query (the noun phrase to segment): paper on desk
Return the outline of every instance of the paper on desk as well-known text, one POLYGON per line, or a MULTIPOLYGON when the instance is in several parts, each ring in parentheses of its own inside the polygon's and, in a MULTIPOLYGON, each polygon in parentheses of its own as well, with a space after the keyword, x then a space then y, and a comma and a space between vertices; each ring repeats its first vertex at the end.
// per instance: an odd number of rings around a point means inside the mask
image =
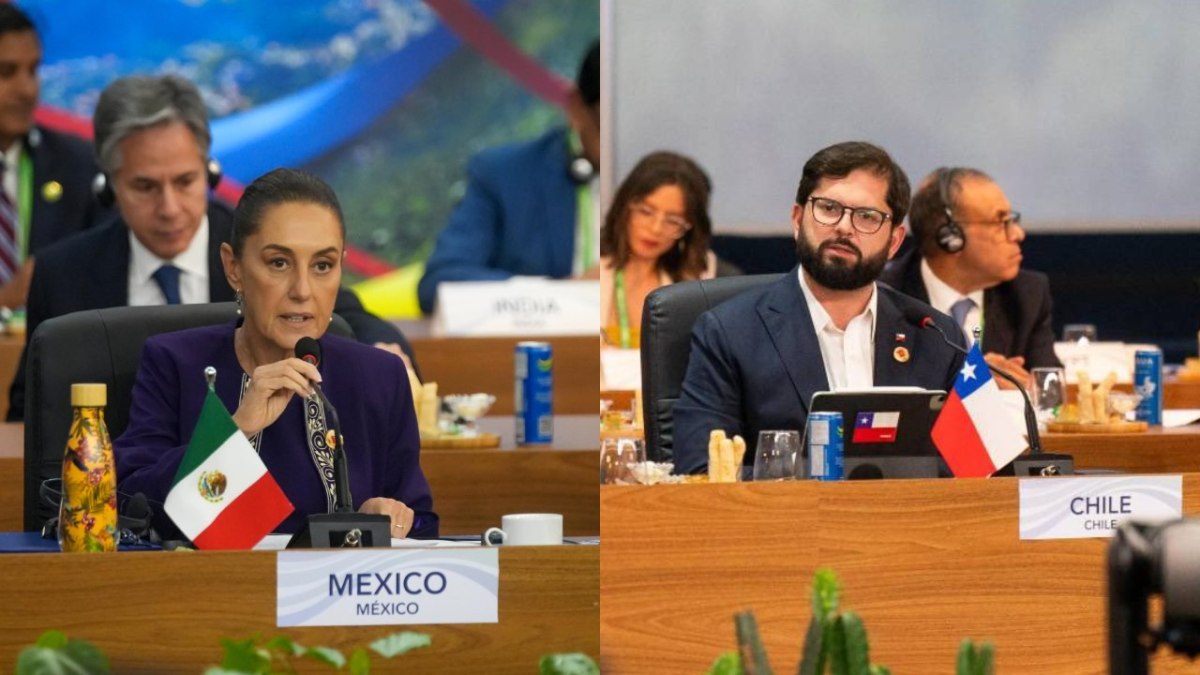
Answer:
POLYGON ((1200 420, 1200 409, 1163 409, 1162 427, 1167 428, 1180 427, 1190 425, 1200 420))
POLYGON ((634 390, 641 389, 641 372, 640 351, 635 349, 605 348, 600 350, 602 383, 601 389, 610 390, 634 390))
MULTIPOLYGON (((478 541, 421 540, 415 539, 401 539, 393 538, 390 545, 394 548, 451 548, 474 547, 481 546, 478 541)), ((292 534, 269 534, 252 549, 255 550, 284 550, 292 537, 292 534)))

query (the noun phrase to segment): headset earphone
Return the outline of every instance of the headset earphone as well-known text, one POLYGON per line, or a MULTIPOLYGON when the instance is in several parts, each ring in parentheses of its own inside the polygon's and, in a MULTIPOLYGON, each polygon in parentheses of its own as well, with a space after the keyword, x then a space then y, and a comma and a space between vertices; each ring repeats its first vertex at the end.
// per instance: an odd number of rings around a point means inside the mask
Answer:
POLYGON ((569 153, 568 174, 573 182, 580 186, 588 183, 596 176, 596 167, 585 154, 580 140, 575 132, 568 132, 568 147, 569 153))
MULTIPOLYGON (((107 175, 102 172, 98 172, 92 182, 92 191, 96 198, 102 206, 109 207, 115 203, 115 195, 107 175)), ((215 158, 210 158, 205 162, 206 174, 206 179, 209 189, 215 189, 222 179, 222 171, 220 163, 215 158)))
POLYGON ((949 196, 951 184, 955 176, 956 170, 949 168, 940 168, 938 172, 939 195, 945 212, 945 222, 939 226, 935 232, 935 241, 939 248, 948 253, 958 253, 965 247, 965 234, 960 224, 954 219, 949 196))

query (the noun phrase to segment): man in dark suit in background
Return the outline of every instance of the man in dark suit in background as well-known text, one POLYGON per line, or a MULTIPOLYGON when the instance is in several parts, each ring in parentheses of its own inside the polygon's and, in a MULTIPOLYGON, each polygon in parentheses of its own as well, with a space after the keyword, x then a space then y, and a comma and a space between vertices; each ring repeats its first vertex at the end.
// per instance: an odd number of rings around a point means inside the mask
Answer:
POLYGON ((468 190, 439 235, 417 290, 423 312, 433 312, 438 284, 444 281, 499 281, 517 275, 559 278, 598 275, 600 221, 596 174, 600 159, 600 57, 598 40, 591 46, 582 63, 567 105, 569 128, 557 128, 532 141, 485 150, 468 161, 468 190))
MULTIPOLYGON (((205 107, 196 86, 177 76, 119 78, 102 92, 93 117, 95 149, 105 176, 100 201, 115 201, 120 217, 60 242, 41 253, 33 274, 28 301, 28 333, 31 337, 42 321, 71 312, 109 307, 235 301, 235 293, 226 280, 220 260, 220 244, 230 240, 234 213, 228 206, 209 199, 209 189, 219 181, 219 169, 208 159, 211 139, 205 107)), ((342 288, 333 309, 349 323, 359 341, 379 346, 411 359, 411 347, 395 327, 366 312, 354 293, 342 288)), ((10 392, 9 422, 24 419, 25 354, 10 392)))
MULTIPOLYGON (((1049 282, 1045 274, 1021 269, 1021 243, 1025 236, 1019 213, 1013 210, 1002 189, 984 172, 969 168, 940 168, 922 182, 912 200, 909 223, 917 243, 915 249, 895 258, 879 280, 952 316, 969 338, 977 325, 982 328, 982 349, 989 364, 1003 369, 1023 381, 1029 381, 1029 368, 1062 365, 1054 351, 1049 282)), ((1003 387, 1011 386, 1002 380, 996 380, 1003 387)))
POLYGON ((44 247, 96 223, 108 212, 92 196, 90 184, 97 171, 90 144, 82 139, 43 128, 34 124, 34 111, 39 101, 40 87, 38 72, 42 57, 41 42, 35 27, 27 15, 11 3, 1 3, 0 8, 0 163, 0 187, 4 194, 0 199, 0 241, 0 305, 13 308, 24 306, 34 256, 44 247))
POLYGON ((714 429, 744 436, 747 443, 746 464, 752 464, 758 432, 765 429, 804 429, 812 396, 820 391, 903 385, 949 390, 964 358, 935 332, 922 329, 921 320, 928 315, 961 347, 962 335, 945 316, 918 301, 875 282, 888 259, 896 253, 905 235, 903 220, 909 204, 909 186, 906 176, 885 151, 865 142, 840 143, 817 152, 805 165, 791 214, 799 266, 778 280, 742 294, 701 315, 693 330, 690 359, 678 402, 674 406, 675 471, 684 474, 706 470, 709 433, 714 429))

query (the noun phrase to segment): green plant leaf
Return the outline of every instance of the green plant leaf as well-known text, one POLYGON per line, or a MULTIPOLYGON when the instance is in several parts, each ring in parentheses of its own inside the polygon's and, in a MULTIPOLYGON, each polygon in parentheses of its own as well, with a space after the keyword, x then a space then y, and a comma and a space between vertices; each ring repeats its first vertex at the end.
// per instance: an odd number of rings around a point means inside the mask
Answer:
POLYGON ((845 645, 845 662, 847 675, 870 675, 869 645, 865 627, 861 619, 856 613, 849 611, 844 611, 839 618, 843 630, 845 645))
POLYGON ((822 623, 827 623, 839 607, 839 600, 840 590, 836 575, 830 568, 822 568, 817 570, 814 580, 813 605, 814 614, 821 618, 822 623))
POLYGON ((740 661, 737 652, 725 652, 715 660, 705 675, 742 675, 742 671, 740 661))
POLYGON ((975 650, 974 645, 971 639, 967 638, 960 643, 960 647, 958 651, 956 663, 956 675, 975 675, 976 671, 975 660, 975 650))
POLYGON ((832 618, 831 629, 827 637, 829 646, 828 651, 828 661, 832 675, 848 675, 847 654, 847 645, 844 625, 840 616, 832 618))
POLYGON ((282 653, 288 656, 301 656, 306 650, 306 648, 298 644, 288 637, 284 635, 277 635, 262 646, 269 651, 282 653))
POLYGON ((417 648, 430 646, 432 640, 428 634, 409 631, 404 631, 384 637, 369 644, 369 648, 385 658, 390 658, 400 655, 417 648))
POLYGON ((368 675, 370 671, 371 660, 368 652, 362 648, 356 648, 352 654, 349 661, 349 670, 352 675, 368 675))
POLYGON ((798 675, 822 675, 824 642, 823 643, 824 628, 819 617, 814 611, 807 630, 802 650, 802 655, 798 670, 798 675))
POLYGON ((976 664, 977 672, 981 675, 994 675, 994 645, 989 642, 983 642, 980 646, 976 658, 976 664))
POLYGON ((107 657, 97 648, 86 641, 66 639, 65 635, 59 633, 65 642, 59 640, 57 636, 41 636, 50 644, 59 646, 51 648, 36 646, 23 649, 18 657, 16 671, 17 675, 106 675, 112 671, 107 657))
POLYGON ((599 669, 596 663, 587 655, 583 653, 575 652, 570 653, 547 654, 542 657, 539 664, 539 675, 599 675, 599 669))
POLYGON ((322 646, 306 648, 301 656, 315 660, 332 666, 337 669, 342 669, 346 664, 346 657, 338 650, 330 647, 322 646))
POLYGON ((753 611, 748 611, 734 615, 741 667, 744 675, 771 675, 772 671, 759 633, 753 611))
POLYGON ((224 651, 224 657, 220 666, 225 670, 243 673, 262 673, 269 672, 270 664, 269 655, 264 655, 256 646, 257 638, 251 638, 243 640, 234 640, 225 638, 220 641, 224 651))
POLYGON ((60 649, 66 646, 68 642, 68 637, 61 631, 52 629, 44 632, 35 643, 37 647, 48 649, 60 649))
POLYGON ((891 675, 890 669, 884 666, 880 665, 870 665, 870 671, 871 675, 891 675))

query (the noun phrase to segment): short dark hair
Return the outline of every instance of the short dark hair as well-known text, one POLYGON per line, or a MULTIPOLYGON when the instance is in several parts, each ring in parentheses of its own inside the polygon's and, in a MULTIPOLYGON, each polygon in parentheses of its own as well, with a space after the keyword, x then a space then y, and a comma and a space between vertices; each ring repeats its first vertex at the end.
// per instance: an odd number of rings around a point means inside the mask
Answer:
POLYGON ((855 170, 866 169, 887 180, 888 186, 886 201, 892 215, 891 222, 893 228, 904 220, 908 210, 910 198, 910 186, 906 174, 884 149, 870 143, 855 141, 836 144, 820 150, 805 163, 796 196, 796 204, 803 207, 822 178, 844 178, 855 170))
POLYGON ((992 181, 991 177, 977 169, 966 167, 940 167, 923 179, 912 197, 909 214, 909 226, 920 250, 927 256, 938 251, 934 238, 938 229, 947 222, 946 210, 953 210, 957 195, 961 192, 961 181, 965 178, 975 178, 992 181), (944 188, 946 195, 944 201, 942 193, 944 188))
POLYGON ((708 207, 712 183, 702 168, 689 157, 666 151, 658 151, 643 157, 619 186, 605 218, 600 237, 601 254, 610 256, 614 269, 620 269, 628 262, 630 255, 628 228, 631 208, 634 204, 663 186, 672 185, 679 187, 684 196, 686 219, 692 226, 678 242, 659 258, 659 267, 675 281, 698 278, 707 268, 707 254, 711 240, 712 228, 708 207))
POLYGON ((120 169, 123 161, 120 150, 120 141, 144 130, 177 122, 184 124, 194 137, 203 159, 207 159, 211 144, 211 135, 206 108, 199 90, 195 84, 177 75, 148 76, 148 75, 122 77, 110 83, 101 93, 93 114, 94 147, 100 168, 110 175, 120 169))
POLYGON ((600 97, 600 44, 598 38, 589 48, 581 64, 577 75, 576 86, 580 93, 583 101, 589 106, 595 107, 599 103, 600 97))
POLYGON ((0 36, 10 32, 21 32, 30 31, 36 34, 37 30, 35 25, 26 13, 11 2, 0 2, 0 36))
POLYGON ((336 194, 330 186, 317 176, 302 171, 286 168, 277 168, 259 177, 246 187, 235 209, 231 243, 235 256, 240 257, 244 248, 246 239, 260 230, 265 212, 278 205, 289 203, 304 203, 327 207, 336 217, 344 240, 346 232, 343 214, 336 194))

